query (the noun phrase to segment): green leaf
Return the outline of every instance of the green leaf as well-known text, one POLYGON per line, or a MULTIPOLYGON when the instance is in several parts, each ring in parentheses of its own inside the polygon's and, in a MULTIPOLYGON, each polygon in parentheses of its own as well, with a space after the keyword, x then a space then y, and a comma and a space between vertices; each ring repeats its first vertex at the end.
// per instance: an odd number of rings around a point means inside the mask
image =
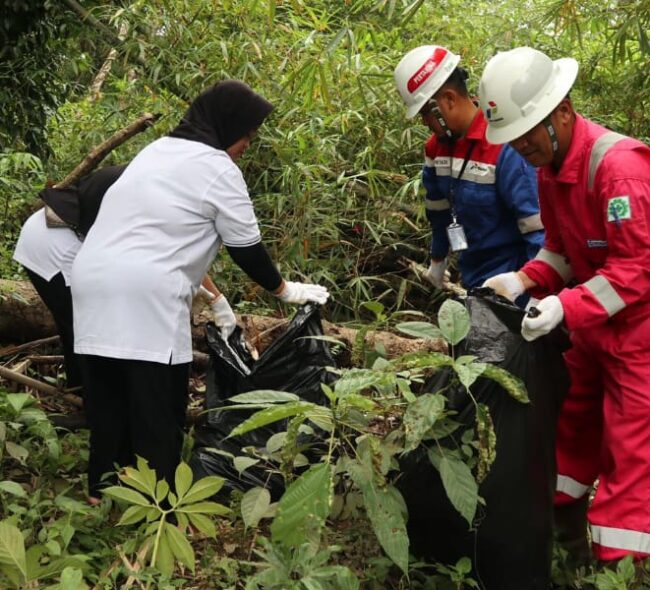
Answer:
POLYGON ((452 365, 462 385, 468 390, 470 387, 485 370, 486 364, 474 362, 470 363, 460 363, 457 361, 452 365))
POLYGON ((221 488, 224 482, 223 478, 216 476, 209 476, 199 480, 193 484, 183 499, 182 506, 208 498, 216 494, 221 488))
POLYGON ((14 411, 15 415, 18 415, 28 402, 33 399, 31 395, 26 393, 15 393, 13 394, 7 394, 6 399, 9 403, 14 411))
POLYGON ((216 535, 216 530, 215 526, 213 522, 209 517, 202 514, 198 514, 188 513, 187 516, 194 527, 207 536, 214 538, 216 535))
POLYGON ((376 485, 372 457, 363 455, 360 461, 347 458, 342 463, 363 495, 365 508, 379 542, 386 553, 406 574, 408 570, 408 554, 409 542, 406 530, 406 519, 407 513, 404 501, 398 490, 392 486, 376 485))
POLYGON ((383 383, 386 379, 386 375, 380 372, 364 369, 352 369, 345 372, 334 385, 334 390, 337 396, 340 397, 354 393, 359 393, 375 385, 383 383))
POLYGON ((248 468, 258 463, 259 463, 259 459, 257 459, 250 457, 241 456, 233 458, 233 462, 234 466, 240 475, 248 468))
POLYGON ((468 523, 470 527, 475 515, 478 502, 478 487, 472 475, 470 468, 460 460, 446 454, 440 459, 439 468, 441 477, 447 496, 454 507, 468 523))
POLYGON ((176 511, 189 514, 192 513, 215 514, 221 515, 229 513, 230 509, 216 502, 204 501, 190 504, 186 506, 184 505, 176 511))
MULTIPOLYGON (((154 565, 160 572, 168 576, 172 575, 174 568, 174 556, 170 546, 168 536, 164 532, 160 535, 158 543, 158 551, 156 555, 156 559, 154 565)), ((161 523, 161 527, 166 523, 161 523)))
POLYGON ((5 448, 7 452, 10 456, 18 461, 22 464, 25 464, 26 459, 29 455, 29 451, 22 446, 11 441, 5 441, 5 448))
POLYGON ((265 425, 293 416, 304 413, 311 409, 315 408, 315 404, 304 402, 290 402, 285 404, 268 408, 257 412, 233 429, 228 436, 228 438, 241 435, 265 425))
POLYGON ((469 314, 465 307, 460 303, 451 299, 447 299, 441 306, 438 313, 438 324, 444 337, 451 345, 455 345, 462 341, 469 333, 470 325, 470 321, 469 314))
POLYGON ((135 490, 129 488, 118 486, 110 486, 103 491, 103 494, 115 499, 139 506, 147 507, 151 507, 151 502, 140 493, 135 490))
POLYGON ((5 480, 0 483, 0 490, 18 497, 24 498, 27 494, 22 486, 16 482, 5 480))
POLYGON ((494 365, 487 364, 483 370, 482 377, 490 379, 497 383, 512 397, 516 400, 522 403, 531 403, 525 385, 522 380, 503 369, 494 365))
POLYGON ((194 573, 195 568, 195 557, 193 549, 186 537, 175 526, 165 522, 165 527, 163 535, 167 537, 171 551, 175 558, 182 563, 194 573))
POLYGON ((256 527, 261 519, 265 516, 271 503, 271 498, 270 493, 266 488, 256 487, 247 491, 243 496, 241 502, 241 511, 244 522, 246 528, 251 527, 256 527))
POLYGON ((418 321, 414 321, 412 322, 404 322, 396 325, 396 329, 403 333, 419 338, 434 340, 437 340, 443 338, 443 334, 439 328, 428 322, 418 321))
POLYGON ((271 525, 272 541, 288 546, 297 547, 304 543, 312 532, 320 530, 329 512, 332 492, 332 472, 329 464, 321 464, 312 467, 292 483, 285 492, 279 502, 276 515, 271 525))
POLYGON ((162 479, 157 482, 155 496, 157 502, 159 503, 163 501, 167 496, 170 490, 169 485, 165 479, 162 479))
POLYGON ((414 402, 409 404, 403 418, 403 422, 405 430, 405 452, 409 452, 415 449, 420 443, 423 437, 427 432, 444 413, 445 405, 445 398, 439 394, 426 393, 417 398, 414 402))
POLYGON ((130 466, 125 467, 119 474, 118 476, 121 481, 127 485, 134 488, 139 491, 152 497, 153 498, 155 494, 156 478, 154 470, 150 469, 146 463, 140 462, 144 469, 135 468, 130 466))
POLYGON ((84 581, 82 571, 74 567, 69 566, 64 568, 61 574, 58 590, 87 590, 88 586, 84 581))
POLYGON ((27 581, 27 570, 24 541, 23 537, 19 529, 15 526, 6 521, 0 521, 0 569, 6 571, 7 568, 18 572, 19 578, 22 584, 27 581))
POLYGON ((255 390, 230 397, 229 400, 237 403, 250 404, 278 403, 285 402, 299 401, 300 397, 295 394, 282 391, 268 390, 255 390))
POLYGON ((185 462, 181 462, 177 467, 175 473, 175 491, 179 499, 182 499, 183 497, 190 488, 193 482, 193 474, 191 469, 185 462))
POLYGON ((119 520, 118 525, 130 525, 138 522, 146 517, 148 513, 149 508, 142 506, 130 506, 123 514, 119 520))

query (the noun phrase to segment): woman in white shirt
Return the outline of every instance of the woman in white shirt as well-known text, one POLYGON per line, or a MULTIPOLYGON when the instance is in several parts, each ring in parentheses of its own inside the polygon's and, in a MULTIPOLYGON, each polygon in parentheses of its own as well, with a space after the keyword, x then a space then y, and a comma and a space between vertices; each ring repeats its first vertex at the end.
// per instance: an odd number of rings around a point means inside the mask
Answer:
POLYGON ((47 204, 52 206, 60 217, 68 223, 68 227, 48 227, 44 207, 31 215, 23 226, 12 257, 24 267, 29 278, 39 295, 52 314, 62 343, 67 388, 81 386, 81 376, 78 361, 74 353, 72 301, 70 290, 70 279, 72 264, 81 246, 83 237, 94 220, 101 201, 109 186, 120 176, 126 166, 108 166, 82 178, 75 184, 64 189, 46 188, 40 194, 47 204))
POLYGON ((254 211, 241 171, 235 163, 247 148, 255 132, 272 110, 272 105, 240 81, 228 80, 211 87, 194 100, 179 125, 168 135, 149 144, 134 159, 120 178, 109 190, 105 202, 72 267, 72 290, 74 309, 75 352, 81 356, 87 415, 90 427, 89 488, 91 497, 100 496, 103 474, 133 462, 135 455, 146 458, 158 474, 172 484, 182 444, 187 394, 188 371, 192 357, 190 314, 192 299, 222 242, 235 262, 255 281, 287 303, 325 302, 329 294, 323 286, 283 281, 263 245, 254 211))

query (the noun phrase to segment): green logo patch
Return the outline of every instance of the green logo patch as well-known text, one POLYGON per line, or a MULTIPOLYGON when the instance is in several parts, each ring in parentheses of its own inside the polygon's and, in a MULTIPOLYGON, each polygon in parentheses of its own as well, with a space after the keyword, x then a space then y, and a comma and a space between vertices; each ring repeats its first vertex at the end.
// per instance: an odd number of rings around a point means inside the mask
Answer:
POLYGON ((610 222, 617 222, 621 220, 631 219, 631 209, 629 200, 629 196, 619 196, 608 199, 607 220, 610 222))

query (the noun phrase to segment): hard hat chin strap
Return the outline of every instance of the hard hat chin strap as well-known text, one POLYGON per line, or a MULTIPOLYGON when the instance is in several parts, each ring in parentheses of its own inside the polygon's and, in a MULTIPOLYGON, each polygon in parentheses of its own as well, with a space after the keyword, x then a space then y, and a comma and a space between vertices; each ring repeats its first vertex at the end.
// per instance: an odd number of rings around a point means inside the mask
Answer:
POLYGON ((551 121, 550 114, 542 122, 549 135, 551 142, 553 155, 557 152, 559 145, 557 134, 551 121))

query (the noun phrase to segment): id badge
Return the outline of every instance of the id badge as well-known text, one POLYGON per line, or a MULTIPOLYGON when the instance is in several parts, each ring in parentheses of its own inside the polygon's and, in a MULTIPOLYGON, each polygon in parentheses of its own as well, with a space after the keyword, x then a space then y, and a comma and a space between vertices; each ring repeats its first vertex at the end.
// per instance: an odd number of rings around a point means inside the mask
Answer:
POLYGON ((469 248, 463 226, 457 223, 451 223, 446 229, 447 235, 451 250, 454 252, 465 250, 469 248))

